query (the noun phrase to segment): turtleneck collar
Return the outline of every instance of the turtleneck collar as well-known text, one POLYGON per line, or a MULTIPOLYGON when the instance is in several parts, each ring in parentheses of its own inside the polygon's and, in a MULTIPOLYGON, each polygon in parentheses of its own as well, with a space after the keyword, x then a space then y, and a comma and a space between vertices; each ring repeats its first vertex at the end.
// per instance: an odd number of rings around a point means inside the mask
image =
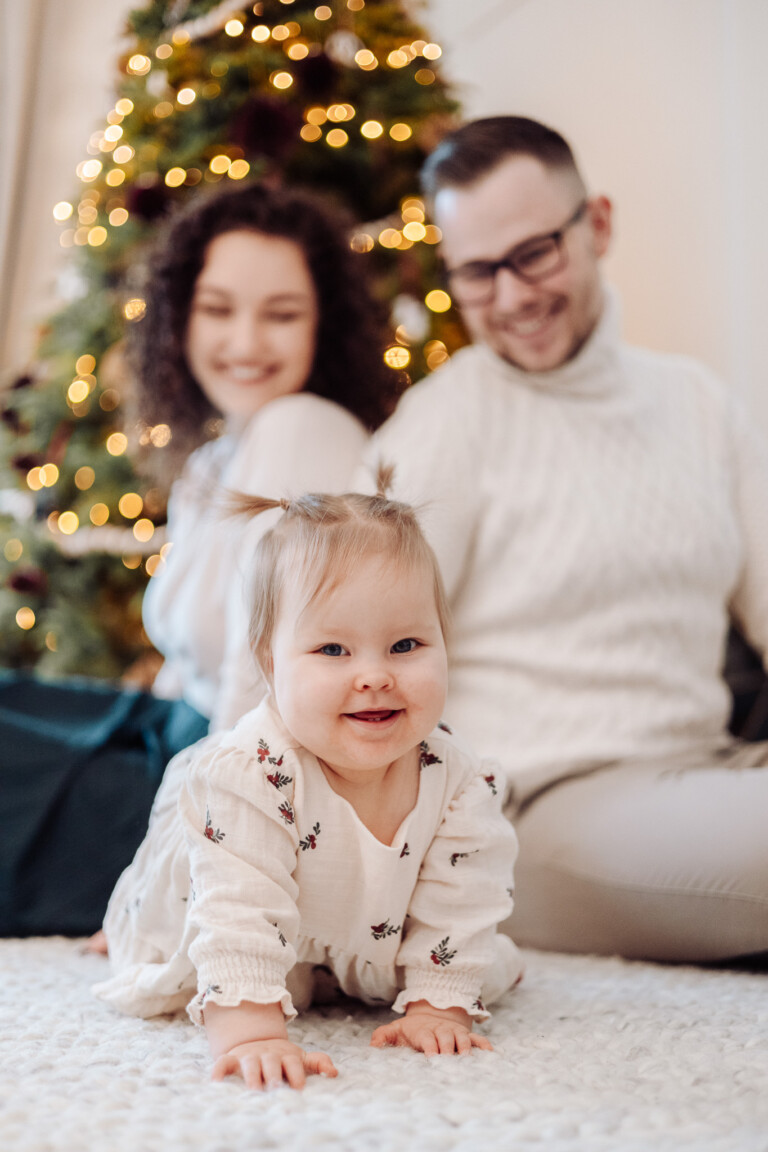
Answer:
POLYGON ((605 286, 603 308, 596 327, 575 357, 559 367, 545 372, 529 372, 515 366, 502 359, 486 345, 479 346, 492 364, 496 373, 502 374, 511 382, 531 389, 577 397, 591 397, 604 396, 615 390, 619 379, 618 368, 620 353, 620 309, 616 294, 612 288, 605 286))

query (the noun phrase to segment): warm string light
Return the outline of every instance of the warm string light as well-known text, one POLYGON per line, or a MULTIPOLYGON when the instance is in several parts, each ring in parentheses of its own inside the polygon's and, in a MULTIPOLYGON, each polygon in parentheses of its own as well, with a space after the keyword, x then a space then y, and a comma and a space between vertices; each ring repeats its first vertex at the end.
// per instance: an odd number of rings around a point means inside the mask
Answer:
POLYGON ((393 369, 402 370, 409 364, 411 357, 408 349, 398 344, 388 347, 385 351, 383 357, 386 364, 393 369))
POLYGON ((93 468, 89 466, 82 466, 75 472, 74 479, 75 486, 81 491, 85 491, 92 487, 95 481, 95 472, 93 468))
POLYGON ((172 437, 172 431, 169 425, 162 423, 152 426, 139 424, 137 426, 139 444, 144 447, 151 445, 158 448, 166 447, 171 441, 172 437))
POLYGON ((6 543, 4 547, 4 555, 7 560, 12 563, 16 563, 21 557, 24 551, 22 541, 16 538, 11 538, 6 543))
POLYGON ((432 371, 447 361, 450 357, 445 344, 439 340, 433 340, 426 343, 424 347, 424 352, 428 369, 432 371))
POLYGON ((123 314, 128 321, 138 321, 143 317, 146 311, 146 303, 144 299, 139 297, 134 297, 125 302, 123 306, 123 314))
POLYGON ((443 313, 448 311, 452 305, 452 300, 448 293, 441 289, 432 289, 425 297, 424 301, 427 307, 432 311, 436 313, 443 313))
POLYGON ((60 473, 58 468, 53 462, 35 467, 28 471, 26 478, 27 486, 33 491, 39 491, 45 487, 53 487, 58 481, 60 473))
POLYGON ((129 59, 127 63, 127 71, 132 74, 138 76, 142 76, 149 72, 151 65, 151 60, 146 56, 142 54, 134 54, 129 59))
POLYGON ((15 616, 18 627, 24 630, 29 630, 34 627, 36 621, 35 612, 30 608, 25 606, 18 609, 15 616))
POLYGON ((127 519, 137 519, 143 510, 144 502, 142 498, 138 493, 132 492, 128 492, 123 495, 118 502, 118 509, 122 516, 127 519))
POLYGON ((60 514, 57 521, 57 527, 59 531, 66 535, 71 535, 75 533, 79 526, 79 518, 74 511, 69 510, 60 514))

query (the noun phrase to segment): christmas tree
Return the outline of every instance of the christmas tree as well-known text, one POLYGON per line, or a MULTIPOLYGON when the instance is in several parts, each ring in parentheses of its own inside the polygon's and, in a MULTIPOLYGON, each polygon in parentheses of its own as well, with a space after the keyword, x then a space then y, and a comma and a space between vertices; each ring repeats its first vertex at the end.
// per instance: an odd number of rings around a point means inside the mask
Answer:
POLYGON ((79 195, 54 207, 62 246, 70 249, 69 302, 45 325, 34 369, 12 382, 2 398, 0 455, 0 664, 51 674, 119 675, 148 644, 141 630, 140 607, 144 583, 163 565, 165 493, 139 477, 132 464, 136 451, 161 454, 173 438, 171 426, 139 426, 130 416, 130 385, 120 352, 125 327, 142 319, 141 261, 159 221, 173 206, 220 181, 262 178, 317 190, 341 203, 358 223, 349 243, 368 257, 382 296, 391 301, 394 338, 384 357, 393 371, 417 377, 438 366, 463 339, 438 276, 435 251, 440 232, 428 223, 418 191, 418 169, 457 111, 437 64, 441 52, 398 0, 336 0, 319 6, 307 0, 266 0, 245 8, 228 0, 155 0, 129 15, 130 48, 120 61, 115 103, 78 166, 79 195))

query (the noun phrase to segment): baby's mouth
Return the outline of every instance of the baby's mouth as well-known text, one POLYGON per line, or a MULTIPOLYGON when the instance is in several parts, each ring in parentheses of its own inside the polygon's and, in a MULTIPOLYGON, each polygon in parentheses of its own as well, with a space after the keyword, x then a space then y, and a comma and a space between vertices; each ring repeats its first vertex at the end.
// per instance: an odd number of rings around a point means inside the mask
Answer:
POLYGON ((371 709, 347 714, 350 718, 369 723, 381 723, 392 719, 398 715, 400 710, 384 709, 371 709))

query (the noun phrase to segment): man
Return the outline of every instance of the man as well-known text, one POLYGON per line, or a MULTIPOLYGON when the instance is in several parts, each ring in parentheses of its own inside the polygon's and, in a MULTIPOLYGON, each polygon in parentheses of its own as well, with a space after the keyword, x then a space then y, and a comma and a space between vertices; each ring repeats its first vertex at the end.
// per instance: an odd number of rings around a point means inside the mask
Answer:
POLYGON ((708 961, 768 951, 768 751, 765 745, 739 746, 727 735, 728 694, 720 672, 729 613, 738 619, 755 647, 768 652, 768 465, 735 398, 692 360, 628 347, 619 339, 615 300, 603 285, 599 266, 611 237, 611 205, 605 197, 588 195, 567 142, 540 123, 517 117, 496 117, 468 124, 444 141, 427 163, 424 183, 441 230, 448 283, 475 343, 405 395, 397 412, 376 437, 372 456, 395 464, 395 494, 422 507, 425 527, 440 561, 454 615, 448 720, 483 753, 498 759, 521 845, 511 932, 522 945, 669 960, 708 961))

